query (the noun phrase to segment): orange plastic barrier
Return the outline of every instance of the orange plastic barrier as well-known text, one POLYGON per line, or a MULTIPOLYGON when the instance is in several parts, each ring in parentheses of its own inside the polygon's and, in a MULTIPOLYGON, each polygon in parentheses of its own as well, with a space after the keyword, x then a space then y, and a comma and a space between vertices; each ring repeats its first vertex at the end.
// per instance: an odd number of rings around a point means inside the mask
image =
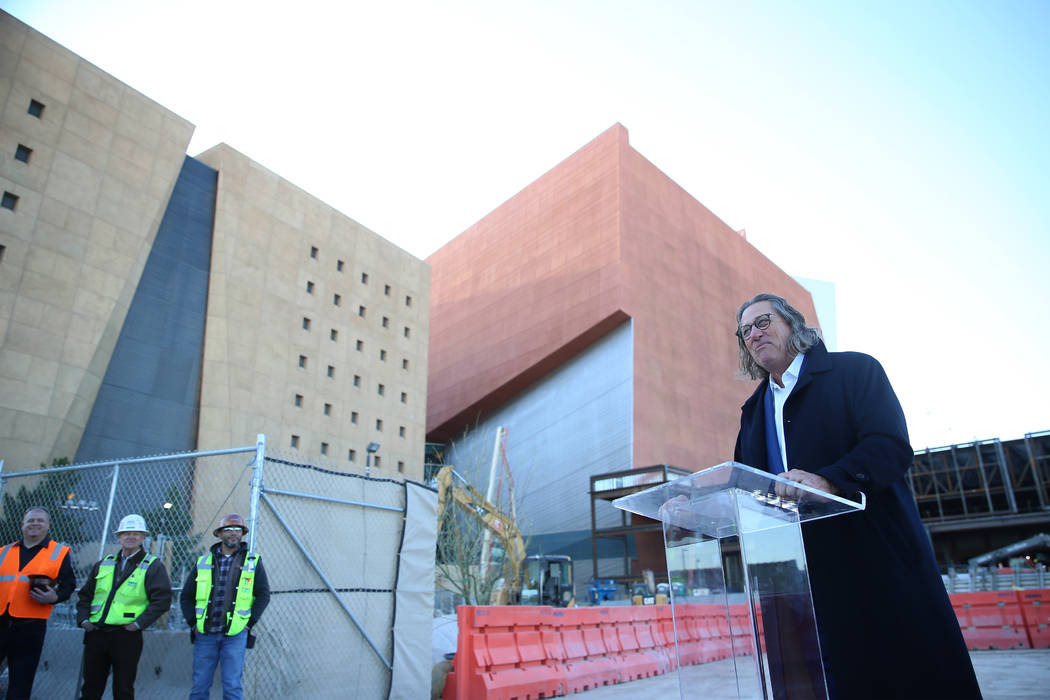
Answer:
POLYGON ((1017 591, 1018 597, 1031 647, 1040 649, 1045 648, 1050 648, 1050 590, 1046 589, 1039 590, 1027 590, 1017 591))
POLYGON ((739 604, 730 607, 729 632, 731 636, 733 654, 737 656, 754 655, 754 639, 751 628, 750 614, 747 605, 739 604))
POLYGON ((963 593, 952 594, 950 597, 967 645, 968 649, 1022 649, 1031 647, 1028 632, 1016 591, 993 591, 991 592, 963 593))
POLYGON ((564 630, 562 634, 579 635, 583 642, 585 656, 567 669, 567 677, 572 693, 628 680, 613 653, 606 645, 602 632, 602 627, 609 622, 611 608, 601 607, 593 608, 578 608, 565 611, 566 624, 573 624, 571 628, 564 630))
POLYGON ((540 629, 552 627, 552 610, 512 606, 463 607, 458 610, 458 634, 457 651, 453 666, 446 682, 444 698, 488 698, 492 700, 529 700, 566 694, 566 685, 563 667, 548 652, 548 646, 543 643, 540 629))
POLYGON ((726 607, 718 605, 683 604, 676 607, 673 618, 670 606, 614 606, 560 609, 537 606, 461 606, 458 610, 458 647, 443 695, 444 700, 538 700, 660 674, 676 669, 678 663, 693 664, 726 658, 735 653, 753 653, 747 607, 732 606, 732 622, 726 620, 726 607))
MULTIPOLYGON (((730 606, 728 621, 725 606, 710 604, 679 604, 672 614, 670 606, 616 606, 560 609, 536 606, 463 606, 458 609, 459 640, 452 670, 448 675, 443 698, 447 700, 539 700, 665 673, 681 664, 696 664, 755 652, 749 612, 745 605, 730 606)), ((969 649, 1050 648, 1050 590, 958 593, 950 596, 969 649)))

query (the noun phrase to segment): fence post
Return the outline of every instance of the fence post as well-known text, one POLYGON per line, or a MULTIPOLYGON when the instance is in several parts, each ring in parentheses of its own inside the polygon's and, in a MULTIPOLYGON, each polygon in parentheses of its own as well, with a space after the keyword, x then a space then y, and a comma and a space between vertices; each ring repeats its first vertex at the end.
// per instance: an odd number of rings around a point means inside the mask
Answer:
POLYGON ((257 528, 258 505, 262 486, 262 480, 266 438, 265 434, 257 434, 256 453, 253 467, 250 491, 249 534, 248 550, 254 552, 255 546, 257 528))
POLYGON ((98 560, 101 560, 104 556, 104 549, 106 544, 107 528, 109 527, 115 495, 116 488, 119 476, 120 466, 120 462, 115 462, 109 497, 100 540, 98 560))

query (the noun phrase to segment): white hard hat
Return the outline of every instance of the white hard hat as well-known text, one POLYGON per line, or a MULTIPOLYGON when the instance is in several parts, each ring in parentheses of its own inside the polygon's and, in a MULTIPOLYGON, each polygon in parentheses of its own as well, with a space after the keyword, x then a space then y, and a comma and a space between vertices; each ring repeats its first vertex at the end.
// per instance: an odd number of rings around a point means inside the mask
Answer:
POLYGON ((121 520, 115 534, 119 534, 123 532, 139 532, 148 533, 144 518, 138 514, 129 514, 121 520))

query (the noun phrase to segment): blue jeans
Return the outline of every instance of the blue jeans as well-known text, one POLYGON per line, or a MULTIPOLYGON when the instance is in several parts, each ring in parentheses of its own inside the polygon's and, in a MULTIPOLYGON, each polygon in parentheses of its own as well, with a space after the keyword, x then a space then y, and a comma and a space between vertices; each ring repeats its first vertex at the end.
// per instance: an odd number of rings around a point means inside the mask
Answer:
POLYGON ((208 700, 216 665, 221 663, 221 675, 224 700, 242 700, 243 694, 242 678, 248 631, 244 630, 236 635, 230 636, 221 633, 197 634, 193 647, 193 685, 190 695, 190 700, 208 700))

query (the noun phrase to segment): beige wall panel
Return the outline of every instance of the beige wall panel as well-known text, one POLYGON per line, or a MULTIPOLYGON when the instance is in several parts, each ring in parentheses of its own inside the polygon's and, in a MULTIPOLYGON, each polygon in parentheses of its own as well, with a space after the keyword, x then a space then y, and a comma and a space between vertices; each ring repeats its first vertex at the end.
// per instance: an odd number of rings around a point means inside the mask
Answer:
POLYGON ((95 210, 102 184, 102 173, 88 164, 60 150, 56 150, 45 187, 44 194, 85 213, 92 214, 95 210))
POLYGON ((28 374, 34 358, 30 355, 13 351, 0 352, 0 377, 16 380, 22 380, 28 374))
POLYGON ((72 53, 65 51, 55 51, 55 43, 33 30, 25 34, 24 43, 21 48, 21 58, 32 63, 53 75, 65 83, 73 83, 80 59, 72 53))
MULTIPOLYGON (((108 126, 115 124, 120 107, 124 86, 97 67, 89 63, 82 61, 78 64, 76 76, 74 80, 74 93, 70 99, 71 106, 85 111, 90 114, 94 110, 81 107, 82 99, 75 94, 78 90, 84 93, 90 100, 99 102, 112 109, 111 118, 99 118, 99 120, 108 126)), ((100 116, 103 112, 97 112, 100 116)))
POLYGON ((64 104, 68 102, 72 91, 72 75, 66 76, 57 75, 35 63, 23 53, 16 67, 13 79, 17 82, 34 87, 37 92, 50 100, 60 102, 64 104))
POLYGON ((82 81, 79 73, 70 98, 70 110, 97 124, 102 128, 106 128, 111 139, 115 138, 113 130, 116 125, 119 114, 118 106, 107 102, 105 98, 76 86, 82 81))
POLYGON ((15 211, 4 209, 0 211, 3 216, 1 230, 6 234, 20 239, 27 242, 31 241, 33 236, 33 227, 41 201, 41 194, 23 187, 19 187, 6 178, 0 177, 0 189, 12 192, 20 197, 15 211))

